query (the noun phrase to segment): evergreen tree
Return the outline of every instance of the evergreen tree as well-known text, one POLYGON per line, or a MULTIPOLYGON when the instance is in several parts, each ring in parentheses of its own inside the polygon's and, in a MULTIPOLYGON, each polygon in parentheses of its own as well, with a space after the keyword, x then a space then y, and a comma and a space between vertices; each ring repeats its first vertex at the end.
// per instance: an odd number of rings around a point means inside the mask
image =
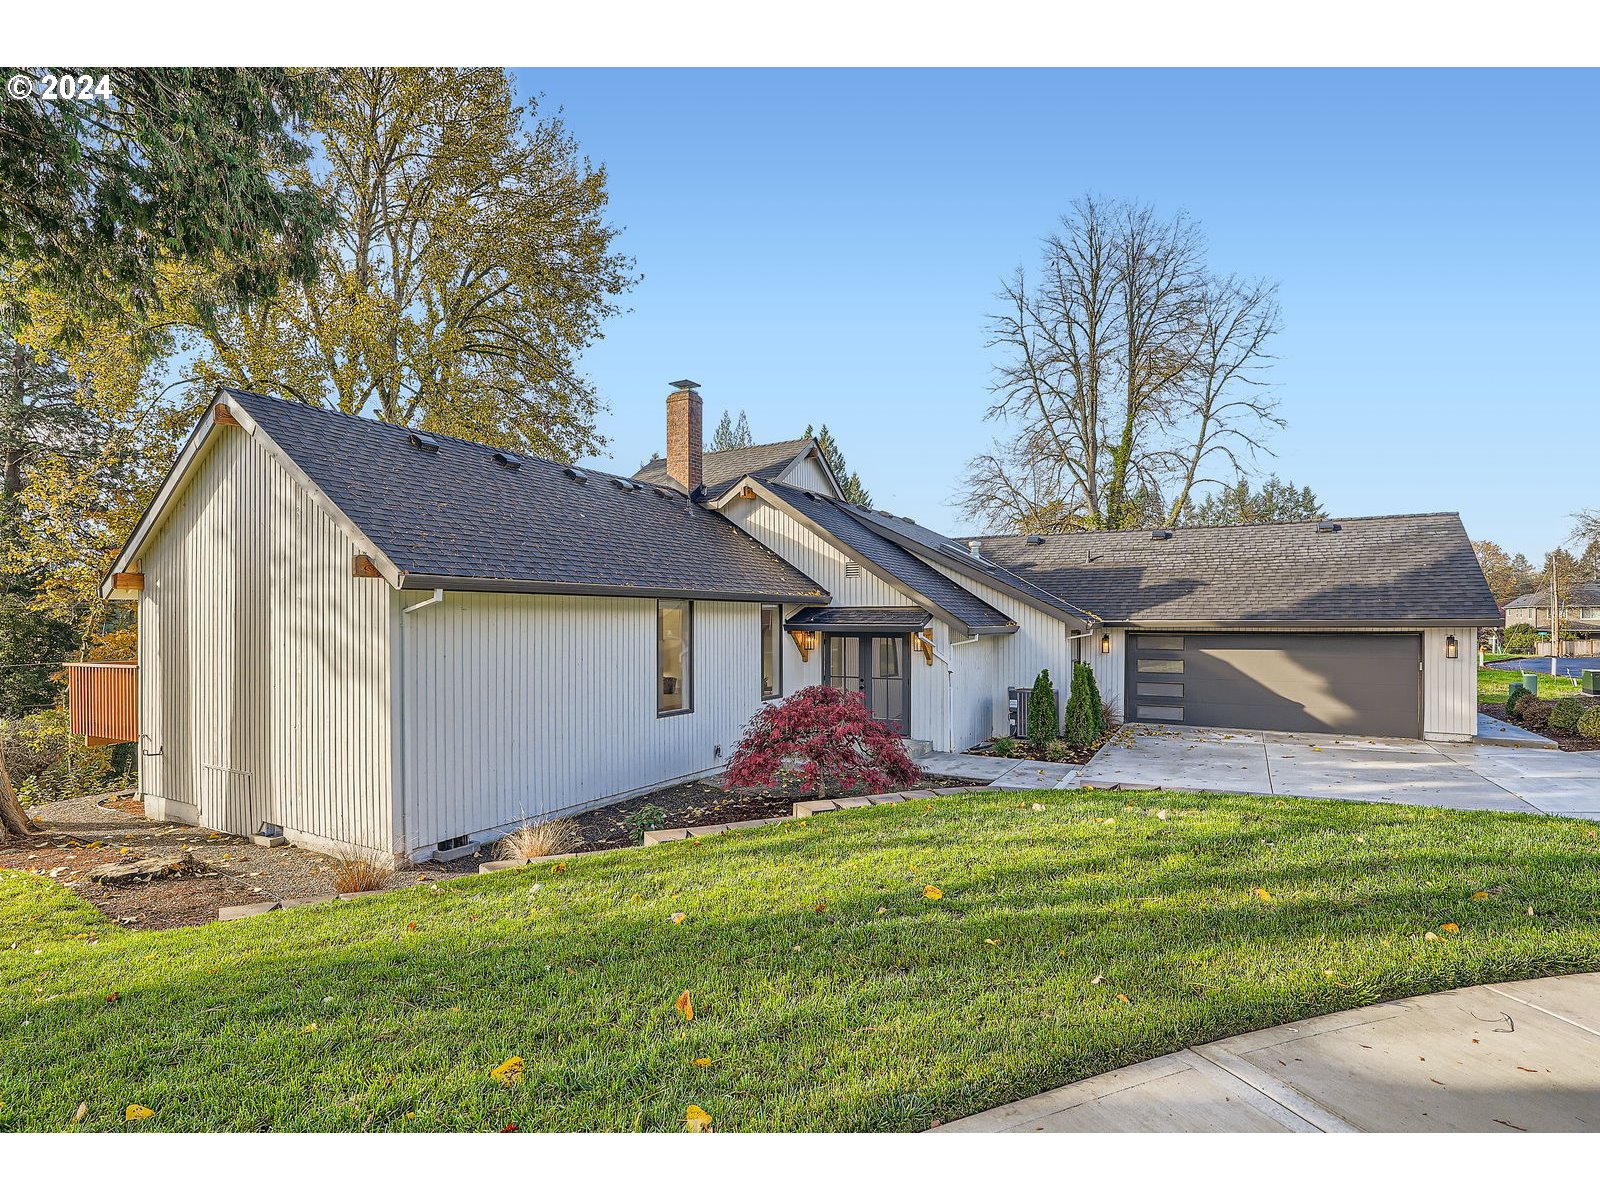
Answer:
POLYGON ((809 438, 814 437, 825 460, 838 481, 847 502, 871 508, 872 503, 870 495, 862 484, 858 475, 849 470, 842 452, 825 424, 815 431, 809 423, 803 436, 809 438))
POLYGON ((728 410, 724 411, 706 448, 710 453, 740 448, 753 445, 753 437, 749 428, 747 416, 742 409, 735 423, 728 410))
POLYGON ((1309 487, 1296 488, 1292 482, 1280 480, 1273 474, 1256 491, 1243 477, 1199 503, 1187 505, 1180 523, 1186 525, 1231 525, 1276 523, 1325 519, 1327 515, 1320 502, 1309 487))
POLYGON ((1058 738, 1060 729, 1058 707, 1053 684, 1047 668, 1039 673, 1031 690, 1028 705, 1028 738, 1033 747, 1042 749, 1047 743, 1058 738))

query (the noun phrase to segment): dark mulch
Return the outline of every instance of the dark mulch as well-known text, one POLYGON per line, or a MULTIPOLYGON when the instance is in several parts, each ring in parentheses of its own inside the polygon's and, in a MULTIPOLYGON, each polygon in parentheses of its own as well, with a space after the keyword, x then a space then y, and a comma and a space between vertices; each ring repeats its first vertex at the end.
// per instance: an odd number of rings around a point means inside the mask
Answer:
MULTIPOLYGON (((723 824, 791 815, 797 796, 790 791, 751 793, 730 791, 708 781, 694 781, 671 786, 575 816, 584 843, 576 851, 580 853, 630 846, 636 844, 623 819, 649 805, 661 808, 667 816, 658 827, 668 829, 723 824)), ((971 781, 926 774, 906 790, 961 786, 971 781)), ((849 795, 866 794, 857 790, 849 795)))
POLYGON ((1075 765, 1086 765, 1114 734, 1114 729, 1088 747, 1076 748, 1063 744, 1041 756, 1026 742, 1016 742, 1012 754, 1004 755, 997 752, 993 740, 971 748, 964 752, 976 756, 1027 759, 1075 765))
POLYGON ((1600 750, 1600 741, 1562 732, 1548 727, 1534 728, 1508 714, 1503 704, 1495 703, 1485 703, 1478 706, 1478 711, 1550 739, 1555 742, 1561 750, 1571 752, 1600 750))

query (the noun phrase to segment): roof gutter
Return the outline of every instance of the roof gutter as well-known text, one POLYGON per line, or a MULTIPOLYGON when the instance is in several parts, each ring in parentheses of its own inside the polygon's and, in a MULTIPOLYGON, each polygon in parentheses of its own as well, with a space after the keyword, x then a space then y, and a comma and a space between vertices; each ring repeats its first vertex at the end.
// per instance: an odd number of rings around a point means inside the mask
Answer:
POLYGON ((754 591, 718 591, 639 585, 593 585, 534 580, 450 576, 413 573, 401 571, 396 586, 403 590, 441 590, 509 594, 584 595, 619 598, 658 598, 720 600, 816 605, 829 603, 832 597, 825 591, 810 593, 785 593, 754 591))

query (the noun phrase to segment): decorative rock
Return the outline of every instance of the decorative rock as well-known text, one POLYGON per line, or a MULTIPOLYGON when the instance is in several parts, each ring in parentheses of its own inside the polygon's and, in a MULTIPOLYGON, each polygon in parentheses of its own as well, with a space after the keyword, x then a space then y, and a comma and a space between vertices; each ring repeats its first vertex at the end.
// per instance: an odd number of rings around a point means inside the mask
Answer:
POLYGON ((269 836, 257 834, 251 836, 251 840, 255 845, 271 848, 281 847, 288 844, 288 839, 281 835, 269 836))
POLYGON ((281 904, 274 901, 262 903, 225 907, 219 910, 218 920, 227 921, 260 915, 279 909, 281 904))
POLYGON ((119 861, 92 868, 85 874, 90 880, 112 885, 144 882, 160 878, 188 873, 194 866, 194 860, 189 852, 185 851, 180 854, 145 858, 132 861, 119 861))

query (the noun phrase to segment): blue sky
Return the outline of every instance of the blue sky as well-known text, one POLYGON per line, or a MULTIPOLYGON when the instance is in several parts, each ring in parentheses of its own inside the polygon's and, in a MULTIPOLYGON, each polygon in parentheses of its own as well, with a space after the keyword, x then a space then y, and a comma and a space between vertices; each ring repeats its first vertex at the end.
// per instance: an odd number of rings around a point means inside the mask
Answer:
POLYGON ((993 356, 985 347, 985 318, 1002 275, 1036 261, 1038 241, 1085 190, 1187 211, 1208 234, 1214 268, 1279 280, 1284 318, 1274 373, 1286 427, 1261 468, 1311 486, 1337 516, 1458 509, 1470 533, 1535 557, 1568 535, 1571 511, 1600 504, 1600 385, 1593 364, 1599 318, 1600 73, 1539 71, 827 71, 538 69, 518 72, 521 90, 560 107, 585 153, 611 171, 611 215, 645 279, 582 364, 609 403, 610 469, 630 471, 663 444, 665 382, 688 375, 702 383, 709 427, 723 408, 746 410, 758 441, 798 436, 808 422, 827 423, 881 506, 959 532, 951 497, 965 460, 997 431, 983 421, 993 356))

